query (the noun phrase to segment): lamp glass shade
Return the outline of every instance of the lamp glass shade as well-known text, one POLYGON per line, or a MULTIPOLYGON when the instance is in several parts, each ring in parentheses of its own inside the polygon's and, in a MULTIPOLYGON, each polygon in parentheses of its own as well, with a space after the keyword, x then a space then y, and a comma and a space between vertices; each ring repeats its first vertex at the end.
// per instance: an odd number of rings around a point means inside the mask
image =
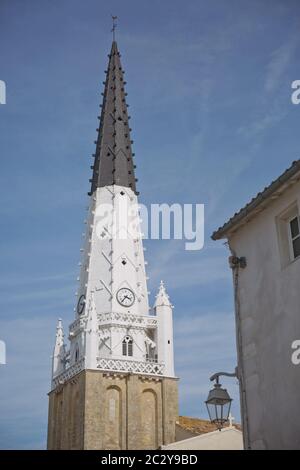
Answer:
POLYGON ((228 393, 226 389, 221 388, 221 385, 217 383, 212 390, 210 390, 208 397, 205 403, 208 411, 209 417, 211 422, 215 424, 220 428, 223 427, 224 423, 228 421, 231 405, 232 400, 228 393))

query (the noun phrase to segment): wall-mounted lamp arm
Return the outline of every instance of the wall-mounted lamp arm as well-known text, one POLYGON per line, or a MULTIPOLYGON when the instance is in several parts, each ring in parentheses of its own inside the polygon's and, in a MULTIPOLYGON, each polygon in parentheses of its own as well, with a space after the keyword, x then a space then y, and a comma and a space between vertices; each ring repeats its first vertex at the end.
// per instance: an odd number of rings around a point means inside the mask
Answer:
POLYGON ((214 374, 210 377, 210 381, 212 381, 216 380, 217 383, 219 383, 219 377, 222 376, 233 377, 237 377, 238 379, 238 370, 236 366, 234 373, 223 372, 219 372, 214 374))

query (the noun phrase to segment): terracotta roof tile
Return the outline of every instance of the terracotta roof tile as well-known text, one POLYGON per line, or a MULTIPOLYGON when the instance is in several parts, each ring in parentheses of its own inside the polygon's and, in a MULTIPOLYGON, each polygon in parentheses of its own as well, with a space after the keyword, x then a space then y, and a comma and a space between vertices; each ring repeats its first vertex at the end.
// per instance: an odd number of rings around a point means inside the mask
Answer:
MULTIPOLYGON (((178 425, 179 426, 184 429, 189 431, 197 435, 208 433, 214 431, 218 429, 216 425, 212 424, 209 420, 207 420, 196 418, 191 417, 179 416, 178 425)), ((241 430, 241 426, 238 424, 233 424, 233 426, 237 429, 241 430)), ((224 426, 227 428, 228 424, 224 426)))

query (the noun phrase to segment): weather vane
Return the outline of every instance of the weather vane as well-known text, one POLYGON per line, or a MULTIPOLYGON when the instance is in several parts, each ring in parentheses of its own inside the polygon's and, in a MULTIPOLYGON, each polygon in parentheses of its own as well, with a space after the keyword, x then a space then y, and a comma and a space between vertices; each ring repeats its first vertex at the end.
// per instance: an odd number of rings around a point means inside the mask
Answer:
POLYGON ((116 21, 118 17, 116 16, 111 15, 112 17, 112 19, 113 23, 111 32, 113 33, 113 41, 115 41, 115 30, 117 26, 117 25, 116 21))

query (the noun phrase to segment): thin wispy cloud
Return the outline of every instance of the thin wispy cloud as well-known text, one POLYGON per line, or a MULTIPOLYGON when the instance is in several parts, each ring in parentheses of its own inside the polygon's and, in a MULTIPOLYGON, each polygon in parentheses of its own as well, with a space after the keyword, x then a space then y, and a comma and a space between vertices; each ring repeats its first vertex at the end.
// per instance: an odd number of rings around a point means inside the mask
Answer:
POLYGON ((273 106, 272 103, 269 107, 272 109, 266 112, 266 113, 259 117, 254 121, 245 126, 238 128, 237 133, 249 139, 256 138, 263 135, 264 132, 276 126, 286 117, 288 113, 288 109, 278 109, 278 106, 273 106))
MULTIPOLYGON (((221 370, 233 371, 236 363, 234 319, 232 312, 218 312, 212 311, 203 313, 203 308, 200 307, 198 313, 195 308, 190 314, 177 317, 175 323, 176 358, 177 370, 178 375, 181 377, 180 392, 181 403, 193 397, 195 401, 192 406, 193 416, 206 417, 206 411, 204 403, 211 385, 209 378, 212 374, 221 370)), ((233 411, 235 416, 239 418, 239 409, 238 388, 234 380, 228 383, 228 387, 230 394, 234 399, 233 411)))
POLYGON ((38 277, 25 277, 19 278, 16 276, 9 278, 6 277, 1 280, 0 290, 5 288, 5 289, 10 287, 13 288, 22 286, 26 286, 34 284, 46 283, 53 282, 59 282, 74 281, 74 272, 70 272, 66 273, 58 273, 51 275, 42 275, 38 277))
POLYGON ((161 247, 157 250, 153 250, 152 260, 149 264, 149 269, 147 269, 151 283, 158 282, 159 276, 163 279, 170 288, 175 289, 182 289, 189 287, 198 286, 199 288, 211 283, 216 283, 229 280, 231 275, 227 264, 227 260, 224 256, 225 249, 218 255, 211 250, 210 252, 200 251, 192 254, 185 251, 182 243, 174 241, 173 244, 177 244, 177 251, 172 248, 168 248, 169 242, 165 241, 160 242, 161 247))
POLYGON ((297 49, 299 42, 298 34, 290 39, 272 52, 270 59, 266 67, 265 90, 269 93, 275 92, 278 87, 283 85, 283 81, 282 79, 291 61, 294 57, 294 54, 297 49))

